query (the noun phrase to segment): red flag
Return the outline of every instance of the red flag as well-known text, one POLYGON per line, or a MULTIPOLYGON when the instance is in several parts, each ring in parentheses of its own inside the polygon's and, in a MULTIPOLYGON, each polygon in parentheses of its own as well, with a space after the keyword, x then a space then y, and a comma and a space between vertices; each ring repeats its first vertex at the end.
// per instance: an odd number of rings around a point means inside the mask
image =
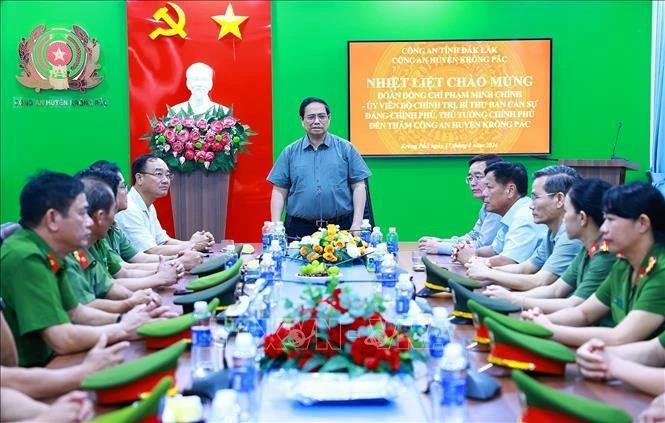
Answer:
MULTIPOLYGON (((272 166, 272 115, 270 1, 215 2, 178 0, 170 2, 162 1, 128 1, 127 6, 130 95, 130 160, 149 151, 147 142, 139 139, 150 130, 147 116, 167 114, 166 105, 174 105, 188 100, 190 95, 185 83, 185 70, 196 61, 206 63, 214 69, 213 86, 210 97, 213 101, 233 108, 235 116, 259 134, 250 138, 249 154, 238 154, 238 165, 231 174, 226 229, 226 237, 240 241, 258 241, 262 221, 270 218, 269 203, 271 186, 265 179, 272 166), (248 19, 230 18, 231 26, 222 25, 212 18, 215 16, 226 16, 218 20, 227 22, 232 15, 248 19), (224 27, 227 33, 218 39, 224 27), (234 35, 234 31, 239 31, 241 39, 234 35), (232 14, 227 10, 232 4, 232 14)), ((166 197, 156 202, 160 222, 170 235, 174 235, 170 198, 166 197)))

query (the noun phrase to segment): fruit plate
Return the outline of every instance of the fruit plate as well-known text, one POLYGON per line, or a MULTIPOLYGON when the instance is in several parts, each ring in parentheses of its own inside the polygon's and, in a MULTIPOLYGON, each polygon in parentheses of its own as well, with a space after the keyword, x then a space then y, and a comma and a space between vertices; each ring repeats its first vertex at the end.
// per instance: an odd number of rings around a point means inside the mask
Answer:
MULTIPOLYGON (((305 283, 320 284, 325 284, 333 278, 333 276, 309 276, 301 275, 297 273, 295 277, 297 281, 305 283)), ((341 281, 343 274, 340 272, 336 277, 341 281)))

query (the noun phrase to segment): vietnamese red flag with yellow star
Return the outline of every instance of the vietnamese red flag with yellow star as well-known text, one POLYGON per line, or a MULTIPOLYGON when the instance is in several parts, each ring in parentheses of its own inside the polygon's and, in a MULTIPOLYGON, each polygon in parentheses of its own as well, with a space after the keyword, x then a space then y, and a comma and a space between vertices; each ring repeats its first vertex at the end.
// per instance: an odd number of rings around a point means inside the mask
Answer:
MULTIPOLYGON (((130 104, 130 160, 149 151, 148 142, 139 138, 151 131, 147 116, 166 116, 168 106, 187 101, 191 95, 186 86, 186 69, 193 63, 202 62, 214 68, 213 87, 209 95, 212 101, 233 108, 233 115, 258 134, 249 138, 249 154, 237 154, 238 162, 230 177, 226 230, 225 238, 241 241, 258 241, 262 222, 270 217, 269 205, 271 186, 265 179, 272 165, 271 18, 269 1, 127 1, 130 104)), ((175 236, 171 201, 168 195, 155 203, 161 224, 170 236, 175 236)))

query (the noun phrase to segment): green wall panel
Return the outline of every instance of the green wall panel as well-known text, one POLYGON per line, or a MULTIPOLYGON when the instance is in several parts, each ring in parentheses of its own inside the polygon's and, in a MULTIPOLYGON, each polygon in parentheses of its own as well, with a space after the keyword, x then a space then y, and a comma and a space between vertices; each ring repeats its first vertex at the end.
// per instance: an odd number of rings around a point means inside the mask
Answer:
POLYGON ((125 1, 3 1, 1 5, 1 105, 0 144, 1 221, 17 220, 19 213, 18 199, 21 189, 28 177, 42 168, 72 173, 101 158, 114 161, 127 170, 129 163, 128 94, 126 12, 125 1), (104 78, 100 85, 85 92, 51 90, 36 92, 19 84, 15 77, 19 74, 18 46, 21 38, 27 37, 38 24, 71 28, 72 24, 79 25, 100 44, 100 73, 104 78), (38 99, 106 99, 109 107, 14 107, 15 97, 38 99))
MULTIPOLYGON (((631 172, 629 179, 642 178, 649 162, 649 98, 651 23, 651 3, 635 1, 545 2, 456 1, 444 2, 312 1, 275 1, 273 5, 274 150, 276 157, 289 142, 302 135, 297 113, 298 104, 305 96, 319 96, 329 101, 332 109, 331 132, 348 137, 347 40, 366 40, 460 39, 549 37, 553 38, 552 139, 552 158, 609 158, 618 122, 624 122, 617 154, 640 164, 642 172, 631 172)), ((472 199, 464 182, 467 158, 374 158, 366 160, 372 171, 371 190, 377 223, 383 227, 397 226, 402 240, 414 240, 424 234, 446 235, 466 230, 474 222, 479 204, 472 199)), ((526 157, 515 157, 532 172, 552 162, 526 157)))

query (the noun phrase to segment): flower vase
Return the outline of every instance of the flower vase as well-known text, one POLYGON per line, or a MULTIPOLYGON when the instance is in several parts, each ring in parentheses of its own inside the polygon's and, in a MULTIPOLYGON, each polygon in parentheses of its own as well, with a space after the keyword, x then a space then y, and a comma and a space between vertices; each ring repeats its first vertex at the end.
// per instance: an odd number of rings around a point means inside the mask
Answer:
POLYGON ((221 240, 225 238, 225 234, 230 174, 222 172, 213 172, 194 171, 189 173, 176 173, 171 185, 170 193, 171 197, 175 231, 176 238, 185 240, 190 238, 193 233, 200 230, 206 230, 213 234, 216 240, 221 240))

